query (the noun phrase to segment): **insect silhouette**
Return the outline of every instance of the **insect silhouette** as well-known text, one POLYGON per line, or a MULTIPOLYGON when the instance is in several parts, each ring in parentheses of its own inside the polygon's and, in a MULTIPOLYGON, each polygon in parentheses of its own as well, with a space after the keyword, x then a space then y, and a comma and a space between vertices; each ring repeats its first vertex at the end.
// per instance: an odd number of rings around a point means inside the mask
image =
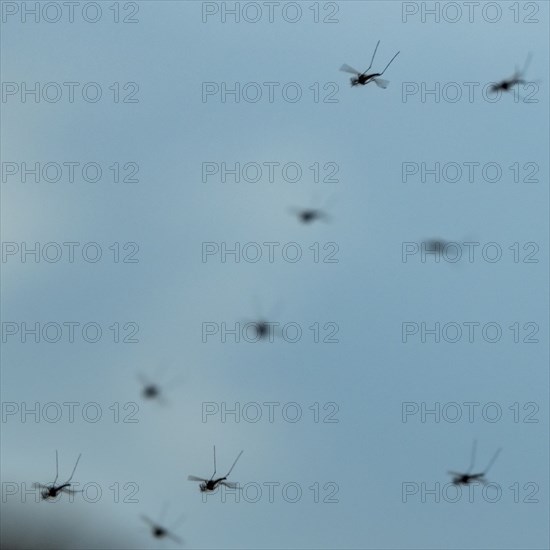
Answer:
POLYGON ((60 493, 75 494, 82 491, 76 491, 68 488, 71 486, 70 480, 71 482, 82 454, 80 453, 78 457, 70 477, 63 483, 59 485, 56 485, 59 476, 58 469, 58 452, 56 449, 56 477, 52 484, 46 485, 35 483, 33 486, 41 489, 41 495, 44 500, 49 499, 55 499, 60 493))
MULTIPOLYGON (((323 208, 316 208, 312 207, 304 208, 300 208, 294 207, 290 209, 290 212, 297 217, 302 224, 310 224, 316 221, 331 222, 331 216, 326 212, 328 204, 334 204, 336 197, 332 194, 323 204, 323 208)), ((318 199, 314 198, 312 200, 313 203, 318 202, 318 199)))
POLYGON ((531 60, 532 55, 530 53, 527 57, 523 70, 519 72, 517 65, 513 76, 508 79, 505 79, 499 82, 494 84, 490 87, 490 91, 494 92, 503 91, 508 91, 516 85, 519 84, 525 84, 528 82, 522 78, 526 71, 531 60))
MULTIPOLYGON (((138 373, 137 378, 142 385, 141 396, 146 400, 156 401, 162 405, 167 405, 168 401, 165 396, 165 391, 162 387, 166 386, 172 389, 183 382, 181 379, 175 379, 164 384, 155 381, 142 373, 138 373)), ((157 380, 161 380, 166 369, 166 367, 164 366, 156 370, 155 377, 157 380)))
POLYGON ((446 240, 439 238, 433 238, 422 241, 422 245, 424 246, 426 250, 433 251, 440 253, 445 247, 450 242, 446 240))
POLYGON ((233 489, 238 488, 238 484, 233 482, 228 482, 227 479, 243 452, 245 451, 241 450, 241 451, 235 460, 233 464, 225 476, 220 478, 215 479, 216 471, 216 456, 215 445, 214 448, 214 472, 210 479, 206 479, 191 475, 187 477, 189 481, 196 481, 200 482, 199 488, 201 492, 209 492, 213 491, 218 488, 219 484, 233 489))
POLYGON ((483 472, 474 474, 470 473, 474 467, 476 450, 477 441, 474 440, 471 457, 470 465, 466 473, 462 473, 451 471, 447 472, 453 476, 452 484, 456 485, 467 485, 473 482, 478 481, 484 484, 486 484, 485 476, 495 461, 502 449, 498 449, 483 472))
MULTIPOLYGON (((246 321, 244 328, 247 334, 250 327, 254 332, 256 341, 269 339, 271 343, 274 341, 273 337, 281 333, 277 329, 276 323, 268 321, 261 313, 261 309, 257 297, 254 297, 255 320, 250 321, 246 321)), ((272 317, 280 310, 280 303, 275 305, 271 310, 269 316, 272 317)))
POLYGON ((382 72, 368 74, 368 72, 371 68, 380 42, 379 40, 375 48, 369 67, 363 72, 358 71, 352 67, 344 63, 340 68, 340 71, 347 72, 356 76, 350 78, 351 86, 364 85, 374 81, 377 86, 384 89, 389 85, 389 81, 380 78, 385 72, 400 52, 399 50, 391 59, 382 72))
POLYGON ((183 520, 185 516, 182 516, 175 521, 169 528, 162 525, 168 506, 166 502, 162 508, 158 523, 147 516, 141 514, 140 518, 149 526, 151 535, 155 538, 164 540, 168 539, 180 545, 184 542, 181 538, 174 534, 173 531, 183 520))
POLYGON ((319 220, 328 221, 330 220, 330 216, 320 209, 315 209, 308 208, 304 209, 293 209, 294 214, 298 217, 299 221, 304 224, 309 224, 315 221, 319 220))

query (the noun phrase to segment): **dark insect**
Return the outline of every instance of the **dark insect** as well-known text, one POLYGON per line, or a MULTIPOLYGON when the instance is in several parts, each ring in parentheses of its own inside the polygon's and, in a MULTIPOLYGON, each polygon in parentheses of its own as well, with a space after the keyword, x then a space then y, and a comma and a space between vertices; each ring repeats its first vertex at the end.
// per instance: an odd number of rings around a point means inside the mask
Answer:
POLYGON ((503 91, 508 91, 514 86, 518 84, 525 84, 528 82, 523 79, 523 76, 526 71, 533 55, 529 54, 526 60, 523 70, 520 72, 516 65, 516 68, 513 76, 508 79, 505 79, 499 82, 494 84, 490 87, 490 91, 494 92, 503 91))
POLYGON ((315 221, 320 220, 329 221, 330 217, 323 211, 318 209, 293 209, 294 214, 298 217, 299 221, 304 224, 309 224, 315 221))
MULTIPOLYGON (((182 383, 182 379, 175 379, 169 382, 161 384, 160 382, 156 382, 147 376, 141 373, 138 373, 137 377, 142 386, 141 394, 143 398, 147 400, 156 401, 162 405, 166 405, 168 402, 165 396, 165 390, 162 388, 165 386, 171 389, 182 383)), ((155 378, 158 380, 162 379, 165 367, 156 370, 155 378)))
POLYGON ((210 479, 201 478, 196 476, 188 475, 188 481, 196 481, 200 482, 199 486, 200 492, 210 492, 215 490, 220 484, 229 488, 236 489, 238 486, 238 484, 233 482, 228 482, 227 479, 240 457, 244 451, 242 449, 241 451, 235 460, 233 464, 225 476, 220 478, 214 479, 216 474, 216 456, 215 445, 214 448, 214 472, 210 479))
POLYGON ((391 59, 382 72, 368 74, 368 71, 371 69, 380 41, 378 41, 369 66, 363 73, 344 63, 339 70, 355 75, 354 77, 350 78, 351 86, 364 85, 374 81, 377 86, 385 89, 389 85, 389 81, 379 78, 383 75, 390 65, 400 52, 399 50, 391 59))
MULTIPOLYGON (((322 208, 315 207, 301 208, 294 207, 290 209, 291 213, 297 217, 302 224, 311 224, 316 221, 331 222, 331 216, 327 212, 328 207, 333 205, 337 198, 335 195, 330 195, 322 204, 322 208)), ((313 197, 312 202, 314 203, 318 202, 318 198, 313 197)))
POLYGON ((495 461, 502 449, 500 447, 496 452, 483 472, 474 474, 470 473, 474 467, 476 450, 477 441, 474 440, 471 457, 470 465, 466 473, 462 473, 451 471, 447 472, 453 476, 452 484, 457 485, 466 485, 478 481, 484 484, 487 483, 485 476, 495 461))
MULTIPOLYGON (((249 328, 254 331, 254 336, 258 341, 269 339, 270 343, 274 341, 274 336, 277 336, 281 332, 277 330, 278 322, 268 321, 262 313, 260 305, 257 297, 254 297, 255 320, 245 320, 244 329, 249 337, 252 335, 248 333, 249 328)), ((280 304, 276 304, 269 312, 269 317, 272 318, 280 309, 280 304)))
POLYGON ((44 485, 37 483, 33 484, 33 487, 41 489, 41 495, 43 499, 55 499, 60 493, 64 493, 72 495, 82 491, 76 491, 68 488, 71 486, 70 480, 71 482, 82 454, 80 453, 70 476, 63 484, 56 485, 58 478, 58 452, 56 449, 56 476, 54 481, 48 485, 44 485))
POLYGON ((158 522, 156 522, 144 515, 139 516, 149 526, 151 535, 155 538, 164 540, 168 539, 180 545, 183 544, 183 540, 177 536, 172 531, 183 521, 184 517, 183 515, 175 521, 169 528, 162 525, 168 506, 166 503, 161 511, 161 513, 158 522))

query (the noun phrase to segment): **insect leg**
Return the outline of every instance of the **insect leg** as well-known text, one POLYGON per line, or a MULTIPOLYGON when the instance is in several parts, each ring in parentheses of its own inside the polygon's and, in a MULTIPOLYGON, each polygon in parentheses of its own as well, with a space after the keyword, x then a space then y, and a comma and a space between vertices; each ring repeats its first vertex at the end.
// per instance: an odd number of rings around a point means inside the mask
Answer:
POLYGON ((367 73, 369 71, 373 64, 374 58, 378 48, 380 41, 380 40, 378 41, 373 54, 372 57, 369 67, 365 70, 363 74, 367 73))
POLYGON ((399 55, 400 51, 398 51, 392 58, 381 73, 380 72, 380 76, 384 74, 387 69, 391 64, 395 58, 399 55))

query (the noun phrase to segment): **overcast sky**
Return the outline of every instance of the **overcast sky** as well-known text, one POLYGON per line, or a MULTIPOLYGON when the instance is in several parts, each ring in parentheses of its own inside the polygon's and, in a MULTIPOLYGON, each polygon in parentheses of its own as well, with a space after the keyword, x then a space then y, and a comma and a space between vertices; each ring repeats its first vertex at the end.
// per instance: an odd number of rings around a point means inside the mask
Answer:
POLYGON ((2 87, 2 505, 7 537, 38 547, 95 548, 157 548, 138 515, 157 518, 168 501, 167 525, 185 515, 176 531, 188 548, 333 548, 412 549, 548 548, 548 149, 548 3, 499 2, 468 15, 468 3, 440 3, 438 16, 423 12, 436 3, 344 1, 287 3, 269 4, 240 2, 240 23, 227 11, 236 3, 145 1, 76 5, 74 13, 57 1, 35 16, 20 3, 2 2, 1 71, 2 87), (35 503, 22 484, 53 482, 56 448, 60 459, 59 481, 65 481, 82 452, 73 482, 88 488, 72 502, 35 503), (230 478, 244 487, 240 497, 219 492, 204 499, 188 475, 211 477, 212 445, 216 444, 219 475, 224 475, 241 449, 245 449, 230 478), (503 450, 486 477, 493 485, 457 496, 447 470, 467 471, 473 440, 478 440, 474 472, 482 472, 498 448, 503 450), (365 70, 380 39, 372 70, 378 72, 400 51, 384 76, 390 86, 351 87, 343 63, 365 70), (532 53, 524 78, 532 82, 495 98, 487 88, 522 66, 532 53), (280 324, 273 342, 251 342, 245 324, 261 316, 280 324), (162 384, 165 403, 142 400, 139 373, 162 384), (463 258, 453 263, 457 247, 449 244, 438 257, 422 254, 422 240, 459 243, 463 258), (322 208, 331 218, 301 225, 293 209, 322 208), (40 162, 38 179, 23 171, 40 162), (23 332, 39 323, 39 336, 23 332), (238 322, 240 341, 230 332, 238 322), (239 162, 240 182, 231 172, 239 162))

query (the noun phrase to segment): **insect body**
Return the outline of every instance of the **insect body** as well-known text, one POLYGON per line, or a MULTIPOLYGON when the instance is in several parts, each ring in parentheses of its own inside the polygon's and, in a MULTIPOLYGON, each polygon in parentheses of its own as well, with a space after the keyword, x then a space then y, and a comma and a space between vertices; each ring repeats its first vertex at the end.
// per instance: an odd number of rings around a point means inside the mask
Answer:
POLYGON ((262 320, 257 320, 253 325, 256 332, 256 335, 258 339, 265 339, 269 334, 270 327, 270 323, 266 321, 262 320))
POLYGON ((468 485, 475 481, 479 481, 484 484, 486 484, 485 476, 497 458, 501 450, 499 447, 484 471, 480 473, 470 473, 474 467, 476 448, 476 441, 474 441, 472 449, 471 462, 467 472, 465 473, 461 473, 452 471, 448 472, 453 478, 452 483, 455 485, 468 485))
POLYGON ((302 223, 307 224, 311 223, 317 220, 323 220, 327 221, 329 219, 328 215, 324 212, 320 210, 316 209, 304 209, 296 211, 298 218, 302 223))
POLYGON ((369 67, 363 72, 358 71, 352 67, 344 63, 340 68, 341 71, 356 75, 350 79, 351 86, 365 85, 373 81, 379 87, 386 89, 390 81, 379 78, 383 75, 390 65, 400 52, 398 51, 388 63, 382 72, 368 74, 368 71, 371 69, 380 41, 378 41, 371 60, 369 67))
POLYGON ((184 516, 181 517, 169 528, 164 527, 160 522, 162 522, 166 512, 167 504, 165 504, 161 512, 160 520, 157 522, 144 515, 139 516, 149 526, 151 534, 154 538, 161 539, 169 539, 178 544, 183 544, 183 540, 174 534, 172 531, 177 525, 179 525, 184 518, 184 516))
MULTIPOLYGON (((153 381, 149 376, 139 373, 137 377, 142 387, 141 392, 143 399, 151 401, 156 401, 161 405, 167 405, 168 402, 165 396, 166 390, 162 388, 165 386, 169 389, 173 389, 183 381, 179 377, 163 384, 153 381)), ((158 380, 162 379, 166 367, 162 367, 156 370, 155 378, 158 380)))
POLYGON ((316 221, 330 222, 331 216, 327 212, 328 206, 334 203, 336 197, 332 195, 325 200, 323 204, 323 209, 316 207, 299 208, 293 207, 290 210, 293 215, 295 215, 302 224, 311 224, 316 221))
POLYGON ((218 488, 219 484, 233 489, 238 488, 238 484, 233 482, 228 482, 227 479, 240 457, 244 451, 242 449, 237 457, 228 472, 224 477, 216 478, 215 480, 216 470, 216 458, 215 445, 214 448, 214 472, 210 479, 206 479, 195 476, 188 476, 188 480, 192 481, 196 481, 200 482, 199 486, 200 492, 211 492, 218 488))
POLYGON ((46 485, 35 483, 33 486, 41 489, 41 495, 44 500, 49 499, 55 499, 60 493, 75 494, 81 491, 76 491, 68 488, 72 485, 70 482, 76 470, 79 461, 81 457, 80 453, 78 457, 70 477, 62 484, 56 485, 58 477, 58 452, 56 449, 56 477, 52 484, 46 485))
MULTIPOLYGON (((245 329, 249 338, 255 337, 256 341, 267 340, 273 342, 275 336, 279 335, 277 328, 278 323, 273 321, 268 321, 262 313, 256 298, 255 300, 255 318, 252 320, 245 320, 245 329)), ((275 308, 271 308, 268 318, 272 318, 280 308, 276 304, 275 308)))

